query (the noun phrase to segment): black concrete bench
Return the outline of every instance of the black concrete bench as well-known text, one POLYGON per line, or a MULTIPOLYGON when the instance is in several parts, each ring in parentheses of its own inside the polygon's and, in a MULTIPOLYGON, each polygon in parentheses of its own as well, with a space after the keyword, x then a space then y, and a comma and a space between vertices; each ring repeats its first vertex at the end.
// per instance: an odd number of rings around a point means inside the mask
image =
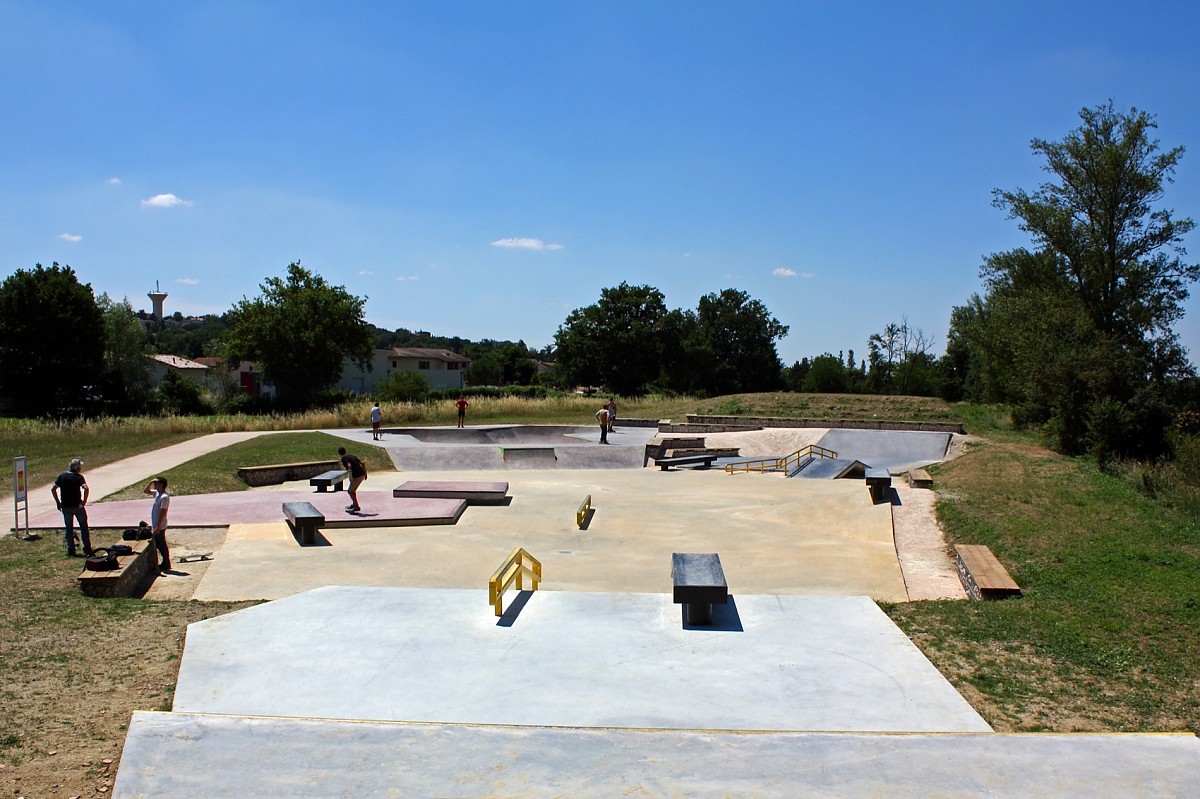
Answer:
POLYGON ((684 625, 709 625, 712 621, 712 604, 726 604, 728 600, 728 589, 718 553, 672 553, 673 604, 682 604, 683 620, 684 625))
POLYGON ((682 466, 699 464, 701 468, 709 468, 719 455, 689 455, 687 456, 681 456, 656 459, 655 463, 659 466, 660 470, 667 471, 673 466, 682 466))
POLYGON ((316 487, 318 493, 323 493, 332 485, 334 491, 341 491, 343 487, 343 483, 349 478, 349 472, 346 470, 333 470, 322 473, 309 479, 310 485, 316 487))
POLYGON ((865 481, 874 505, 886 501, 890 501, 891 475, 887 469, 871 468, 865 472, 865 481))
POLYGON ((282 506, 283 512, 292 529, 298 533, 301 545, 313 545, 316 541, 317 529, 325 524, 325 516, 310 503, 306 502, 283 502, 282 506))

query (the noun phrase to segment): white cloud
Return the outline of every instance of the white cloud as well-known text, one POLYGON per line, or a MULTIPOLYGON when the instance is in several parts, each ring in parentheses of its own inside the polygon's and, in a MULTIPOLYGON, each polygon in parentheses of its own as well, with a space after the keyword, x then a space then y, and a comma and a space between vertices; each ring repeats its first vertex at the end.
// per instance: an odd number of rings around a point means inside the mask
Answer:
POLYGON ((181 205, 190 205, 193 203, 189 200, 185 200, 172 193, 157 194, 141 201, 141 207, 149 207, 166 208, 181 205))
POLYGON ((781 277, 793 277, 797 276, 797 272, 788 268, 781 267, 775 269, 772 274, 781 277))
POLYGON ((564 245, 553 243, 547 243, 535 238, 522 238, 509 238, 499 239, 491 242, 492 246, 504 248, 519 248, 535 250, 559 250, 564 249, 564 245))
POLYGON ((369 276, 373 276, 374 272, 370 270, 359 270, 357 275, 361 277, 369 276))
POLYGON ((62 233, 59 237, 61 240, 74 243, 82 240, 82 236, 80 235, 68 233, 62 233))
POLYGON ((119 185, 123 182, 120 179, 114 176, 115 177, 110 177, 107 181, 108 184, 113 185, 119 185))
POLYGON ((200 280, 193 278, 178 278, 175 282, 186 285, 199 285, 200 280))
POLYGON ((398 276, 394 279, 398 282, 414 282, 419 280, 419 277, 415 276, 398 276))

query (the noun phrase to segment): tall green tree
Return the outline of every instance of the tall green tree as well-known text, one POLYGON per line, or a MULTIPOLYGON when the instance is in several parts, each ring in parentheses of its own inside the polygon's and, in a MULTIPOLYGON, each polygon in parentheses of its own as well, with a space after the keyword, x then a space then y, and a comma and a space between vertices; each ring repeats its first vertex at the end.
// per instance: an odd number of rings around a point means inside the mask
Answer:
POLYGON ((975 391, 1015 403, 1015 419, 1044 425, 1054 444, 1064 452, 1153 457, 1166 451, 1169 414, 1163 410, 1170 383, 1191 373, 1171 326, 1180 318, 1189 287, 1200 275, 1200 265, 1184 263, 1183 237, 1196 226, 1190 218, 1175 219, 1172 211, 1157 207, 1183 153, 1182 147, 1164 151, 1150 134, 1157 127, 1152 117, 1136 109, 1119 113, 1111 103, 1079 112, 1083 123, 1060 141, 1033 140, 1031 146, 1052 178, 1033 192, 995 190, 994 205, 1008 212, 1033 239, 1035 250, 1019 249, 987 257, 981 272, 986 293, 954 313, 949 337, 960 360, 973 371, 961 380, 969 397, 975 391))
POLYGON ((134 311, 127 298, 118 303, 105 293, 96 300, 103 316, 105 335, 103 393, 107 407, 118 413, 137 413, 143 409, 153 392, 149 335, 144 324, 134 311))
POLYGON ((262 295, 254 299, 244 299, 231 310, 227 335, 227 353, 231 363, 248 360, 261 362, 264 381, 275 385, 281 401, 300 406, 308 405, 319 392, 333 385, 340 377, 347 357, 365 369, 374 349, 374 336, 364 317, 365 297, 352 296, 343 286, 334 286, 295 262, 288 266, 286 278, 272 277, 260 285, 262 295))
POLYGON ((1170 326, 1180 318, 1190 283, 1200 277, 1200 265, 1183 263, 1183 237, 1196 226, 1190 218, 1174 219, 1171 210, 1153 207, 1164 197, 1164 184, 1171 182, 1184 147, 1163 151, 1150 132, 1158 127, 1153 117, 1135 108, 1127 112, 1116 111, 1111 103, 1079 112, 1083 124, 1060 141, 1032 140, 1031 149, 1046 160, 1044 169, 1054 177, 1033 192, 994 190, 994 204, 1017 220, 1038 246, 1056 255, 1056 263, 1098 331, 1129 343, 1170 333, 1170 326))
POLYGON ((659 290, 647 285, 632 286, 623 281, 618 287, 602 289, 598 303, 571 312, 555 334, 555 347, 558 359, 557 363, 567 381, 579 385, 602 386, 617 394, 632 395, 644 393, 648 385, 659 377, 667 344, 667 329, 664 323, 668 314, 664 296, 659 290))
POLYGON ((762 302, 739 290, 726 289, 718 293, 710 293, 700 298, 696 315, 700 335, 713 357, 713 368, 709 375, 709 393, 719 394, 776 390, 782 385, 782 365, 776 349, 776 341, 786 336, 789 328, 773 317, 762 302))
POLYGON ((0 284, 0 393, 12 401, 15 411, 25 415, 50 415, 74 412, 84 407, 96 393, 105 368, 105 333, 103 316, 90 285, 81 283, 72 268, 54 263, 48 269, 37 263, 33 270, 18 270, 0 284))

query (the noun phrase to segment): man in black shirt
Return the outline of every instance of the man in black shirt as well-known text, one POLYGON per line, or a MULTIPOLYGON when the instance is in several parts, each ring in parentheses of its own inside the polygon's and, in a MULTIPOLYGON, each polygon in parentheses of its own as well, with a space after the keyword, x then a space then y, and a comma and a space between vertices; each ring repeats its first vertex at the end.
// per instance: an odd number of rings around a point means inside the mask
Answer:
POLYGON ((72 557, 77 556, 73 524, 78 522, 84 554, 89 557, 92 553, 86 508, 86 503, 90 490, 81 471, 83 463, 78 459, 73 459, 69 464, 68 470, 60 474, 53 483, 52 494, 58 508, 63 514, 67 555, 72 557))
POLYGON ((350 473, 350 481, 348 491, 352 504, 345 509, 350 512, 357 512, 361 510, 357 498, 357 489, 368 476, 366 467, 358 457, 352 454, 347 454, 346 448, 339 448, 338 453, 342 464, 350 473))

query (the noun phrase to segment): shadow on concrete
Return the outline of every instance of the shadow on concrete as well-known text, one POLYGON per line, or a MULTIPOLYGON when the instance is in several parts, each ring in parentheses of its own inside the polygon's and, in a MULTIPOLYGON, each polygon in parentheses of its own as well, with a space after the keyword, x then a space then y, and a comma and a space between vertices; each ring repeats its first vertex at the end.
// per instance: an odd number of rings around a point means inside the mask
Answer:
POLYGON ((713 604, 712 609, 712 620, 710 625, 690 625, 685 622, 682 627, 686 630, 691 630, 717 632, 744 632, 734 595, 730 594, 726 604, 713 604))
POLYGON ((497 621, 496 626, 503 627, 511 627, 529 600, 533 595, 534 592, 530 590, 523 590, 522 589, 497 621))
POLYGON ((904 505, 897 490, 894 486, 888 489, 889 493, 889 501, 891 505, 898 507, 904 505))
POLYGON ((331 542, 327 539, 319 529, 315 531, 313 543, 308 545, 302 544, 299 532, 289 524, 288 529, 296 543, 303 548, 326 546, 332 546, 331 542))

